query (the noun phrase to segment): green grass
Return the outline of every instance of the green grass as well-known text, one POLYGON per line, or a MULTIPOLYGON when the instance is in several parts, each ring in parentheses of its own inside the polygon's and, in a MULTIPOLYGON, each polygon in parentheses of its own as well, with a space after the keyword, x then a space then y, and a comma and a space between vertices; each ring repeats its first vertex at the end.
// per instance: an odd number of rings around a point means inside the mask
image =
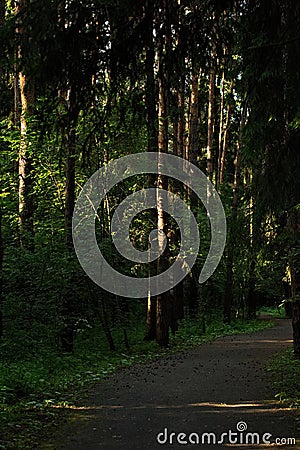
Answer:
POLYGON ((293 353, 293 349, 289 349, 276 355, 270 364, 268 368, 270 375, 270 377, 276 389, 277 393, 276 397, 281 401, 291 407, 300 407, 300 360, 295 358, 293 353))
POLYGON ((66 411, 80 399, 84 396, 86 388, 93 383, 98 383, 111 373, 115 372, 118 368, 159 358, 169 353, 186 349, 215 339, 222 336, 261 330, 272 325, 270 321, 253 320, 249 321, 237 320, 233 322, 231 326, 225 325, 220 321, 216 319, 207 324, 206 335, 202 334, 201 326, 194 322, 182 321, 180 328, 175 337, 171 336, 171 345, 169 349, 161 350, 155 342, 147 342, 143 340, 145 330, 144 326, 136 325, 127 330, 131 347, 129 351, 125 350, 121 331, 116 329, 113 333, 116 344, 119 351, 111 353, 108 349, 101 329, 87 330, 78 336, 74 355, 65 355, 54 351, 42 344, 33 346, 34 350, 30 353, 25 345, 26 351, 22 352, 21 343, 16 347, 12 358, 9 351, 10 347, 10 342, 2 342, 2 348, 4 357, 0 367, 0 435, 4 436, 0 442, 0 448, 11 449, 31 449, 35 447, 41 435, 46 435, 53 425, 61 420, 62 411, 66 411))

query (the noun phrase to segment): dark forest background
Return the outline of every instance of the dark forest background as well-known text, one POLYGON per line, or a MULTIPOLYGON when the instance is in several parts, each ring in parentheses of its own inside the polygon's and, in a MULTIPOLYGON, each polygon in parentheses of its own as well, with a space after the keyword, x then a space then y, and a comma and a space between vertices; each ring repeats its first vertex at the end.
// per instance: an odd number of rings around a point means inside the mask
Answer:
MULTIPOLYGON (((300 113, 299 104, 300 4, 291 0, 266 2, 259 0, 228 1, 198 0, 118 0, 33 0, 1 1, 0 6, 0 317, 1 374, 0 398, 4 419, 12 421, 15 405, 23 402, 28 410, 61 400, 62 393, 89 380, 98 380, 120 363, 127 364, 149 352, 157 353, 159 348, 187 344, 209 336, 258 326, 254 320, 260 307, 283 307, 293 323, 295 357, 300 359, 300 113), (151 270, 123 259, 114 249, 110 232, 111 219, 118 204, 131 193, 150 186, 167 188, 183 198, 197 218, 201 239, 199 255, 191 273, 171 292, 146 299, 131 299, 115 296, 96 286, 81 269, 74 252, 72 240, 72 217, 76 199, 86 180, 103 165, 122 156, 145 151, 170 153, 190 161, 203 171, 218 191, 226 211, 228 231, 224 255, 214 275, 201 286, 197 281, 209 248, 210 230, 204 207, 187 187, 161 177, 137 176, 119 184, 108 194, 98 210, 98 243, 105 257, 116 270, 132 276, 151 276, 151 270)), ((155 269, 161 271, 172 264, 178 253, 180 241, 175 221, 158 210, 140 213, 131 225, 131 239, 136 248, 147 249, 149 232, 159 223, 169 237, 169 247, 155 269)))

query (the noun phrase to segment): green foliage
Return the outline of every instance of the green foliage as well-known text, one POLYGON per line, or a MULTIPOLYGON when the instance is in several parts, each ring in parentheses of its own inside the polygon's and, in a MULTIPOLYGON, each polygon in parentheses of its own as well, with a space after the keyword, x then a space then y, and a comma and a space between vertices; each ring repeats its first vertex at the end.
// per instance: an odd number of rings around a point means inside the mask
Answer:
POLYGON ((279 305, 277 308, 268 306, 264 306, 259 309, 259 315, 264 315, 271 316, 275 318, 284 318, 285 316, 285 311, 282 305, 279 305))
POLYGON ((268 368, 271 379, 277 392, 276 397, 279 400, 290 407, 300 407, 300 360, 294 357, 292 349, 289 349, 276 356, 272 361, 268 368))

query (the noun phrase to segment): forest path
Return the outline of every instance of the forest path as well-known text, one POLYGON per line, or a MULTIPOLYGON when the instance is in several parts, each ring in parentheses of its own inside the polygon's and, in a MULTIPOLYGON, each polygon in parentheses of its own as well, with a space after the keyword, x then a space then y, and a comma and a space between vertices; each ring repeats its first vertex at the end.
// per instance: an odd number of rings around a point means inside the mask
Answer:
MULTIPOLYGON (((185 352, 174 354, 157 361, 134 366, 121 370, 95 387, 86 401, 74 413, 73 419, 67 424, 53 443, 45 445, 42 449, 78 450, 115 449, 138 450, 162 448, 170 449, 189 448, 218 449, 231 447, 240 448, 300 448, 300 445, 275 445, 275 438, 300 438, 294 411, 280 406, 274 402, 274 393, 270 384, 267 380, 266 367, 267 362, 276 352, 291 346, 292 332, 290 320, 276 318, 274 327, 260 332, 225 337, 185 352), (242 434, 245 441, 246 433, 259 433, 260 443, 265 433, 270 433, 269 439, 274 445, 242 445, 243 441, 240 435, 231 435, 231 446, 224 436, 224 442, 217 445, 213 445, 214 435, 210 436, 210 445, 207 436, 202 436, 203 433, 215 433, 217 442, 221 440, 221 434, 229 431, 236 432, 238 422, 244 422, 247 426, 247 431, 242 434), (187 437, 180 436, 181 441, 191 438, 192 442, 197 442, 195 432, 199 436, 200 444, 178 444, 177 439, 178 433, 185 433, 187 437), (162 432, 168 429, 168 439, 166 445, 158 444, 157 434, 162 432), (235 438, 239 439, 237 445, 232 445, 235 438), (172 431, 177 435, 170 438, 172 431), (201 445, 202 437, 206 443, 201 445)), ((166 437, 165 432, 160 437, 162 443, 166 437)), ((258 437, 253 437, 255 443, 258 437)))

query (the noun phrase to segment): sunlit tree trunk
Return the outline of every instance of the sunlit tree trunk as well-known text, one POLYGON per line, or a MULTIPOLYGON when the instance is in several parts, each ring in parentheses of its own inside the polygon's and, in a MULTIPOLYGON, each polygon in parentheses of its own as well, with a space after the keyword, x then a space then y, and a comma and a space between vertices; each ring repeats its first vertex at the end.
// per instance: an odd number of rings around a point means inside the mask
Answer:
MULTIPOLYGON (((154 3, 150 0, 146 4, 146 9, 145 13, 147 18, 146 22, 148 29, 147 36, 146 63, 146 97, 147 119, 147 150, 150 152, 157 152, 158 148, 157 123, 156 98, 155 89, 155 75, 154 71, 155 59, 155 54, 153 34, 154 28, 154 3)), ((147 303, 146 333, 145 340, 155 340, 156 336, 156 296, 152 296, 149 288, 147 303)), ((155 175, 151 174, 149 176, 149 184, 152 189, 156 184, 156 179, 155 175)), ((149 267, 148 272, 148 278, 154 275, 149 267)))
MULTIPOLYGON (((28 138, 30 118, 33 116, 34 111, 35 95, 33 83, 22 70, 18 76, 18 82, 21 104, 21 115, 18 114, 18 106, 15 104, 15 120, 20 119, 20 143, 18 163, 19 184, 18 188, 19 206, 20 246, 30 251, 34 251, 34 237, 33 220, 34 211, 32 181, 32 156, 30 146, 30 142, 28 138)), ((18 3, 16 10, 17 16, 27 3, 23 0, 18 3)), ((24 31, 22 24, 20 24, 17 31, 21 36, 24 31)), ((22 57, 20 46, 18 52, 18 58, 22 57)), ((18 91, 15 94, 15 102, 18 98, 18 91)))
MULTIPOLYGON (((158 59, 159 63, 158 72, 158 93, 159 97, 158 102, 158 153, 168 153, 168 129, 169 97, 169 80, 168 69, 165 62, 165 55, 170 53, 171 36, 170 32, 168 0, 163 0, 161 6, 161 21, 164 25, 162 30, 158 31, 158 59)), ((170 294, 167 292, 157 296, 156 305, 156 339, 160 346, 164 347, 168 346, 169 342, 170 310, 170 294)), ((158 213, 157 229, 163 231, 166 237, 168 234, 168 227, 162 199, 158 194, 157 203, 157 215, 158 213)), ((157 264, 157 273, 159 274, 165 271, 168 266, 168 245, 166 249, 158 259, 157 264)), ((168 190, 168 180, 166 176, 162 175, 158 175, 157 180, 157 189, 168 190)), ((159 248, 164 248, 159 238, 159 248)))

